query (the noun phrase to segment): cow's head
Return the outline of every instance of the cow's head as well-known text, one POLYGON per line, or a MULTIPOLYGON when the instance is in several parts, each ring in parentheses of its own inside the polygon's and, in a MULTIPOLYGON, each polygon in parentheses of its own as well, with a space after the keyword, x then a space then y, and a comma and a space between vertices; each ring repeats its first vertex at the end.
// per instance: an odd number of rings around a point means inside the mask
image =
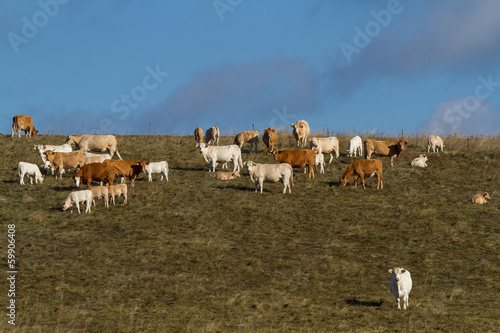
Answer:
POLYGON ((205 151, 207 150, 205 149, 209 146, 207 144, 202 142, 202 143, 197 144, 197 146, 199 149, 199 153, 202 154, 204 150, 205 151))
POLYGON ((389 271, 389 273, 393 274, 394 277, 395 275, 395 281, 398 282, 399 282, 402 273, 403 274, 407 271, 403 268, 396 267, 392 269, 387 270, 389 271))
POLYGON ((342 187, 346 185, 349 179, 348 178, 343 176, 339 176, 339 182, 338 187, 342 187))
POLYGON ((144 172, 147 165, 149 165, 149 161, 141 160, 142 161, 137 161, 137 166, 138 164, 141 168, 141 172, 144 172))
POLYGON ((71 178, 74 180, 75 184, 76 187, 78 188, 80 184, 81 180, 81 177, 72 176, 71 178))
POLYGON ((32 135, 32 136, 36 136, 39 132, 38 130, 34 129, 33 128, 32 135))
POLYGON ((401 151, 405 149, 405 145, 407 145, 407 142, 405 140, 401 139, 402 140, 399 140, 397 144, 400 148, 401 151))
POLYGON ((318 141, 316 137, 313 137, 309 142, 309 144, 311 148, 315 148, 318 147, 318 141))
POLYGON ((483 194, 483 198, 485 199, 489 199, 487 200, 491 199, 490 196, 488 192, 484 192, 483 194))
POLYGON ((252 169, 253 169, 256 164, 255 162, 251 161, 247 161, 242 164, 247 167, 247 171, 250 173, 252 169))
POLYGON ((270 127, 268 128, 263 130, 263 132, 270 134, 273 133, 277 134, 275 129, 270 127))
POLYGON ((235 171, 231 173, 231 176, 236 177, 240 177, 240 175, 239 171, 235 171))
POLYGON ((65 143, 66 144, 76 144, 76 143, 73 136, 71 135, 69 135, 66 140, 65 143))

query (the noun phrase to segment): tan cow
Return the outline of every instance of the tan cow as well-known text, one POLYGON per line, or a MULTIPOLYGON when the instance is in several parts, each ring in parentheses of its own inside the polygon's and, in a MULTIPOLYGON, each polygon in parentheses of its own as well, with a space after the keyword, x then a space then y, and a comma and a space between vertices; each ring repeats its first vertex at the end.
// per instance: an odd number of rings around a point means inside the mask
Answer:
POLYGON ((95 207, 95 198, 99 199, 102 197, 104 201, 105 208, 109 208, 109 191, 107 186, 95 186, 91 188, 90 189, 92 193, 92 202, 95 207))
POLYGON ((360 177, 363 188, 365 190, 365 184, 364 180, 365 176, 368 177, 373 177, 376 173, 378 182, 377 185, 377 189, 383 188, 383 180, 382 171, 383 165, 381 160, 376 159, 372 160, 358 160, 350 164, 343 176, 339 177, 339 187, 344 187, 349 180, 354 180, 355 188, 357 185, 357 181, 360 177))
POLYGON ((117 185, 113 185, 108 187, 110 198, 111 196, 111 201, 115 206, 115 196, 121 197, 120 196, 121 194, 124 198, 124 204, 127 204, 127 195, 128 191, 127 186, 126 184, 119 184, 117 185))
POLYGON ((444 146, 442 138, 438 136, 433 135, 429 135, 428 140, 428 151, 429 153, 431 149, 434 153, 436 153, 436 149, 438 153, 439 151, 440 148, 442 153, 444 150, 444 146))
POLYGON ((12 138, 14 135, 14 131, 17 131, 19 138, 21 137, 21 131, 25 131, 25 135, 27 138, 29 133, 29 137, 34 136, 36 136, 39 132, 35 129, 32 118, 30 116, 24 115, 17 115, 13 117, 13 121, 11 133, 12 138))
POLYGON ((150 163, 142 159, 141 161, 135 160, 114 160, 108 159, 103 162, 104 164, 113 166, 118 169, 119 173, 118 174, 122 177, 126 177, 130 179, 132 187, 134 188, 134 183, 136 178, 143 172, 145 172, 145 168, 150 163))
POLYGON ((370 159, 372 154, 372 153, 376 153, 383 157, 387 156, 391 158, 391 168, 393 165, 393 159, 399 156, 404 149, 407 142, 402 139, 398 141, 379 141, 368 139, 364 142, 365 156, 366 159, 370 159))
POLYGON ((207 144, 211 144, 218 145, 219 141, 219 128, 216 126, 214 126, 206 130, 205 137, 205 141, 207 144))
POLYGON ((309 174, 308 179, 314 179, 314 170, 312 169, 316 167, 316 153, 310 149, 304 150, 277 150, 273 151, 274 158, 279 164, 283 163, 287 163, 293 168, 302 168, 307 165, 308 166, 309 174))
POLYGON ((333 152, 335 152, 336 159, 340 158, 339 157, 339 140, 335 137, 319 138, 313 137, 309 143, 309 144, 311 148, 315 147, 317 149, 316 152, 321 153, 325 153, 330 155, 330 159, 329 162, 330 164, 333 160, 333 152))
POLYGON ((111 156, 114 156, 115 152, 121 160, 122 159, 117 149, 117 141, 115 135, 69 135, 66 140, 65 144, 75 145, 77 150, 82 150, 86 152, 91 151, 96 151, 100 152, 108 150, 111 156))
POLYGON ((46 150, 44 154, 45 154, 46 158, 51 164, 52 168, 56 170, 56 180, 57 178, 57 173, 59 173, 59 178, 62 179, 63 168, 74 168, 83 166, 85 163, 85 154, 83 151, 63 152, 54 152, 50 150, 46 150))
POLYGON ((233 171, 235 172, 220 172, 216 174, 215 179, 218 180, 224 181, 225 180, 231 180, 240 177, 240 175, 238 171, 233 171))
POLYGON ((236 135, 235 139, 233 144, 238 145, 241 149, 243 145, 246 141, 250 143, 250 153, 251 151, 253 146, 255 145, 255 152, 257 153, 258 144, 259 138, 259 132, 257 131, 243 131, 236 135))
POLYGON ((290 126, 293 130, 293 134, 297 142, 297 146, 306 146, 307 139, 310 133, 310 130, 308 122, 304 120, 300 120, 290 126))
POLYGON ((275 129, 270 127, 268 128, 263 130, 264 132, 262 139, 264 143, 267 147, 268 149, 268 153, 272 153, 274 149, 274 145, 277 144, 278 140, 278 135, 275 129))
POLYGON ((471 202, 477 204, 482 204, 487 203, 487 200, 491 199, 488 192, 484 192, 476 195, 471 199, 471 202))
POLYGON ((75 182, 75 186, 79 187, 80 183, 85 184, 91 189, 91 182, 94 181, 102 182, 106 182, 106 184, 113 185, 114 178, 118 175, 121 175, 121 171, 113 166, 107 165, 103 163, 92 163, 83 165, 77 173, 73 178, 75 182))
POLYGON ((199 127, 197 127, 194 131, 194 137, 197 144, 202 143, 204 139, 204 135, 203 130, 199 127))

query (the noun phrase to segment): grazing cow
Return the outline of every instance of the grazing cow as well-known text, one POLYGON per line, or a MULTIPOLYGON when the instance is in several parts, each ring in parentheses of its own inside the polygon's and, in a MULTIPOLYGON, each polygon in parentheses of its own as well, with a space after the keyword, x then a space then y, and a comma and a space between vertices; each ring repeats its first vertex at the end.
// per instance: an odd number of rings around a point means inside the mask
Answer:
MULTIPOLYGON (((316 150, 316 147, 313 147, 312 150, 315 151, 316 155, 316 159, 315 164, 317 168, 318 164, 320 166, 320 170, 319 172, 320 174, 324 174, 324 168, 325 164, 324 155, 316 150)), ((304 175, 307 171, 307 166, 305 166, 304 169, 304 175)))
POLYGON ((472 203, 481 204, 487 203, 487 200, 491 199, 488 192, 483 192, 485 193, 481 193, 474 196, 471 200, 472 203))
POLYGON ((63 204, 62 209, 64 211, 71 207, 71 214, 75 205, 79 214, 80 212, 79 202, 85 202, 86 204, 86 213, 90 213, 91 211, 92 199, 92 192, 89 190, 82 190, 78 191, 75 191, 70 193, 66 199, 63 204))
POLYGON ((254 182, 256 187, 255 192, 257 192, 260 186, 260 193, 264 192, 263 191, 263 182, 276 182, 281 181, 284 187, 283 194, 285 194, 288 187, 289 193, 291 193, 291 186, 294 186, 293 181, 293 170, 291 166, 287 163, 275 164, 258 164, 248 160, 245 164, 250 175, 250 179, 254 182))
POLYGON ((197 127, 194 131, 194 137, 197 144, 202 143, 204 139, 204 135, 203 130, 199 127, 197 127))
POLYGON ((293 130, 293 134, 297 142, 297 146, 306 146, 307 139, 310 133, 310 130, 308 122, 304 120, 300 120, 290 126, 293 130))
POLYGON ((168 175, 169 169, 168 164, 165 160, 160 162, 150 162, 145 168, 145 173, 146 173, 148 177, 148 181, 152 182, 152 174, 160 174, 160 180, 163 180, 164 177, 168 182, 168 175))
POLYGON ((362 140, 359 136, 355 136, 349 141, 348 146, 347 152, 349 157, 363 156, 363 144, 362 140))
POLYGON ((267 147, 268 149, 268 153, 272 153, 274 149, 274 145, 277 144, 278 140, 278 135, 275 129, 270 127, 268 128, 263 130, 264 132, 262 139, 264 143, 267 147))
POLYGON ((81 183, 87 185, 90 190, 92 181, 106 182, 112 185, 115 177, 121 174, 119 170, 113 166, 107 165, 103 163, 91 163, 89 164, 83 165, 77 173, 73 178, 75 182, 75 186, 79 187, 81 183))
POLYGON ((436 149, 438 153, 440 148, 442 153, 444 150, 443 151, 444 146, 442 138, 438 136, 433 135, 429 135, 428 140, 428 151, 429 153, 431 149, 434 153, 436 153, 436 149))
POLYGON ((34 136, 36 136, 39 132, 35 129, 32 118, 30 116, 24 115, 17 115, 13 117, 13 121, 11 133, 12 138, 14 136, 14 132, 17 131, 19 138, 21 137, 21 131, 25 131, 25 136, 27 137, 29 133, 29 137, 34 136))
POLYGON ((238 171, 234 171, 236 172, 220 172, 216 174, 214 178, 217 180, 221 180, 222 181, 227 180, 231 180, 241 176, 240 175, 238 171))
POLYGON ((135 160, 115 160, 107 159, 102 163, 113 166, 118 170, 118 175, 122 177, 127 177, 131 180, 131 184, 134 189, 134 183, 136 178, 143 172, 145 172, 145 168, 150 163, 144 160, 139 161, 135 160))
POLYGON ((117 149, 117 141, 115 135, 69 135, 66 140, 65 144, 75 145, 76 149, 86 151, 84 152, 92 151, 96 151, 100 152, 108 150, 111 157, 116 153, 120 159, 122 159, 117 149))
POLYGON ((427 156, 424 154, 420 154, 420 156, 412 160, 411 165, 413 167, 427 167, 426 161, 428 160, 427 156))
POLYGON ((215 170, 217 163, 226 163, 232 160, 233 164, 233 171, 240 171, 240 167, 242 167, 241 153, 241 149, 237 145, 221 146, 208 146, 204 143, 198 144, 199 151, 208 162, 209 172, 215 172, 215 170))
POLYGON ((27 174, 29 177, 30 183, 33 184, 33 178, 35 178, 35 183, 39 183, 37 182, 43 183, 44 178, 41 173, 38 166, 35 164, 24 162, 19 162, 18 167, 18 174, 20 178, 20 183, 21 185, 25 185, 24 180, 24 178, 27 174))
POLYGON ((372 160, 358 160, 350 164, 343 176, 339 177, 339 187, 345 186, 348 181, 352 179, 354 182, 356 188, 358 177, 360 178, 362 184, 364 190, 365 188, 365 184, 364 180, 365 176, 370 177, 374 176, 376 173, 378 182, 377 185, 377 189, 383 189, 383 178, 382 171, 383 165, 381 160, 376 159, 372 160))
POLYGON ((93 205, 95 206, 95 198, 99 199, 102 197, 104 201, 105 208, 109 208, 109 191, 107 186, 95 186, 91 188, 90 188, 93 197, 92 200, 93 205))
POLYGON ((387 156, 391 158, 391 168, 393 165, 393 159, 399 156, 404 149, 407 142, 402 139, 398 141, 378 141, 369 139, 364 142, 365 154, 365 159, 370 159, 372 153, 376 153, 383 157, 387 156))
POLYGON ((113 185, 108 188, 112 203, 115 205, 115 196, 121 197, 120 196, 121 194, 124 198, 123 204, 127 204, 127 195, 128 191, 127 186, 126 184, 119 184, 117 185, 113 185))
MULTIPOLYGON (((85 162, 85 153, 82 151, 76 151, 64 153, 65 152, 54 152, 48 149, 45 153, 46 158, 51 164, 52 168, 56 169, 57 172, 62 179, 63 168, 74 168, 83 166, 85 162)), ((56 177, 57 180, 57 173, 56 177)))
POLYGON ((330 158, 329 162, 330 164, 333 160, 333 155, 332 153, 334 150, 336 157, 337 160, 339 156, 339 142, 337 138, 336 137, 320 138, 313 137, 309 143, 309 144, 311 148, 315 147, 317 148, 317 152, 322 153, 330 154, 330 158))
POLYGON ((407 310, 408 304, 409 294, 412 288, 412 281, 411 276, 409 271, 403 268, 395 267, 397 268, 389 269, 389 271, 392 275, 389 285, 389 288, 396 300, 398 309, 401 309, 400 301, 402 298, 403 304, 403 309, 407 310))
POLYGON ((293 168, 302 168, 307 165, 309 172, 308 179, 314 179, 314 168, 316 164, 316 153, 310 149, 304 150, 278 150, 273 151, 274 159, 279 163, 287 163, 293 168))
POLYGON ((205 137, 205 141, 207 144, 211 144, 218 145, 219 141, 219 128, 216 126, 214 126, 206 130, 205 137))
POLYGON ((233 144, 238 145, 241 149, 243 145, 246 141, 250 143, 250 153, 251 151, 253 146, 255 145, 255 152, 257 153, 259 137, 259 132, 257 131, 243 131, 236 135, 233 144))

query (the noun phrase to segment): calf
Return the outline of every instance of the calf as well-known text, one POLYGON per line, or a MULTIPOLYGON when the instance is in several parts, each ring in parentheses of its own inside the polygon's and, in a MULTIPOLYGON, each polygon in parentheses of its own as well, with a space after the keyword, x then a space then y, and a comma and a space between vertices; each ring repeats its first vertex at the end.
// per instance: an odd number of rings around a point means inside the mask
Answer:
POLYGON ((393 165, 393 159, 399 156, 404 149, 407 142, 403 140, 395 141, 378 141, 369 139, 364 142, 365 148, 365 158, 370 160, 372 153, 376 153, 382 156, 387 156, 391 158, 391 168, 393 165))
POLYGON ((360 178, 362 183, 363 189, 365 189, 365 184, 364 180, 365 176, 370 177, 374 176, 376 173, 378 182, 377 185, 377 189, 383 188, 383 182, 382 169, 383 165, 381 160, 376 159, 372 160, 358 160, 350 164, 346 172, 339 179, 339 187, 345 186, 348 181, 352 179, 354 182, 356 188, 358 177, 360 178))
POLYGON ((221 180, 222 181, 227 180, 231 180, 241 176, 240 175, 238 171, 234 171, 236 172, 220 172, 216 174, 214 178, 217 180, 221 180))
POLYGON ((93 197, 92 200, 93 205, 95 206, 95 200, 93 199, 97 198, 98 199, 102 197, 106 208, 109 208, 109 191, 107 186, 95 186, 90 189, 93 197))
POLYGON ((39 167, 35 164, 24 162, 19 162, 18 167, 18 174, 20 178, 20 183, 21 185, 25 185, 24 180, 24 178, 27 174, 29 177, 30 183, 33 184, 33 178, 35 178, 35 183, 39 183, 37 182, 43 183, 44 178, 41 173, 39 167))
POLYGON ((221 146, 208 146, 204 143, 198 144, 200 154, 202 154, 206 161, 208 161, 209 172, 215 172, 215 170, 217 163, 226 163, 232 160, 233 164, 233 171, 240 171, 240 166, 242 166, 241 153, 241 149, 237 145, 221 146))
POLYGON ((91 211, 92 199, 92 192, 89 190, 82 190, 78 191, 75 191, 70 193, 66 199, 63 204, 62 209, 64 211, 71 207, 71 214, 75 205, 79 214, 80 212, 79 202, 85 202, 86 204, 86 213, 90 213, 91 211))
POLYGON ((146 173, 148 177, 148 181, 152 182, 152 174, 160 174, 160 180, 163 180, 164 176, 167 182, 168 180, 168 173, 169 171, 168 164, 165 160, 160 162, 150 162, 145 168, 145 173, 146 173))
POLYGON ((485 193, 481 193, 474 196, 471 200, 472 203, 481 204, 487 203, 488 202, 486 201, 491 199, 488 193, 489 192, 483 192, 485 193))
POLYGON ((397 267, 389 270, 392 275, 389 285, 389 288, 396 300, 398 309, 401 309, 400 300, 403 299, 403 309, 407 310, 408 304, 409 294, 412 288, 412 281, 411 276, 409 271, 402 268, 397 267))
POLYGON ((349 157, 363 156, 363 144, 362 140, 359 136, 355 136, 349 141, 348 146, 347 152, 349 157))
POLYGON ((262 139, 264 143, 268 149, 268 153, 272 153, 274 149, 274 145, 277 144, 278 140, 278 136, 276 130, 273 128, 269 127, 269 128, 263 130, 264 132, 262 139))
POLYGON ((255 152, 257 153, 259 137, 259 132, 257 131, 244 131, 238 134, 237 134, 234 140, 233 144, 238 145, 241 149, 243 145, 246 141, 250 143, 250 153, 251 151, 253 146, 255 145, 255 152))
POLYGON ((105 182, 110 183, 108 184, 113 185, 114 178, 118 175, 121 175, 121 173, 118 169, 113 166, 108 165, 101 163, 92 163, 82 166, 82 167, 73 178, 75 182, 75 186, 79 187, 81 183, 85 183, 90 190, 92 181, 105 182))
POLYGON ((315 147, 316 149, 317 147, 317 152, 322 153, 330 154, 330 158, 329 162, 330 164, 333 160, 333 156, 332 152, 335 152, 336 158, 337 160, 339 156, 339 142, 337 138, 336 137, 320 138, 313 137, 309 143, 311 148, 315 147))
POLYGON ((287 163, 293 168, 302 168, 307 165, 309 172, 309 179, 314 179, 314 168, 316 164, 316 153, 310 149, 304 150, 285 150, 273 151, 274 159, 279 163, 287 163))
POLYGON ((281 181, 284 187, 283 194, 285 194, 288 187, 289 193, 291 193, 291 186, 294 186, 293 181, 293 170, 291 166, 287 163, 277 164, 258 164, 248 160, 245 164, 250 175, 250 179, 254 182, 256 187, 255 192, 257 192, 260 186, 260 193, 264 192, 263 191, 263 182, 276 182, 281 181))
POLYGON ((428 151, 429 153, 431 149, 434 153, 436 153, 436 149, 438 153, 440 148, 442 153, 444 150, 443 151, 444 146, 442 138, 438 136, 433 135, 429 135, 428 140, 428 151))
POLYGON ((427 156, 424 154, 420 154, 420 156, 412 160, 411 165, 413 167, 427 167, 426 161, 428 160, 427 156))
POLYGON ((108 188, 112 203, 115 205, 115 196, 121 197, 120 196, 121 194, 124 198, 124 204, 127 204, 127 192, 128 192, 126 184, 119 184, 117 185, 112 185, 108 188))

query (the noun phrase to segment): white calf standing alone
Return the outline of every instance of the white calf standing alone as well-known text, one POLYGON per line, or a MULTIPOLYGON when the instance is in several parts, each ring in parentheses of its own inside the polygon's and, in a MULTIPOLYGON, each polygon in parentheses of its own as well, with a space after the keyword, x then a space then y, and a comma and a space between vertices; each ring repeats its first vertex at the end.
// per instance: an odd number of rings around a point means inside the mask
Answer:
POLYGON ((348 146, 347 152, 349 157, 363 156, 363 144, 362 140, 359 136, 355 136, 349 141, 348 146))
POLYGON ((403 309, 407 309, 408 305, 409 294, 412 288, 412 281, 411 276, 409 271, 403 268, 396 267, 388 270, 392 275, 389 285, 390 292, 392 292, 396 299, 398 309, 401 309, 400 303, 400 299, 404 300, 403 301, 403 309))
POLYGON ((289 164, 285 163, 277 164, 258 164, 249 160, 245 164, 250 175, 251 180, 255 183, 256 188, 255 192, 257 192, 260 186, 260 193, 264 192, 263 191, 263 182, 277 182, 281 180, 284 187, 283 194, 285 194, 288 186, 289 193, 291 193, 291 186, 293 186, 293 172, 292 168, 289 164))
POLYGON ((99 199, 102 197, 104 201, 105 208, 109 208, 109 192, 108 187, 104 186, 94 186, 90 188, 91 191, 93 196, 92 201, 92 202, 95 207, 95 198, 99 199))
POLYGON ((21 185, 25 185, 24 180, 25 175, 29 175, 30 183, 33 184, 33 177, 35 178, 35 182, 38 183, 38 182, 42 183, 43 181, 43 177, 38 166, 35 164, 24 162, 19 162, 18 167, 18 174, 20 178, 20 183, 21 185))
POLYGON ((75 205, 79 214, 80 212, 79 202, 85 202, 86 204, 86 213, 90 213, 91 211, 92 199, 92 192, 89 190, 82 190, 78 191, 75 191, 70 193, 63 204, 62 209, 64 211, 71 207, 71 214, 75 205))
POLYGON ((420 156, 419 157, 412 160, 411 165, 413 167, 427 167, 426 161, 428 160, 427 156, 424 154, 420 154, 420 156))
POLYGON ((440 148, 442 153, 444 150, 443 151, 444 146, 442 138, 438 136, 433 135, 429 135, 428 140, 428 151, 429 153, 431 149, 434 153, 436 153, 436 149, 438 153, 440 148))
POLYGON ((109 194, 111 197, 112 204, 115 205, 115 196, 118 196, 123 195, 124 199, 124 204, 127 204, 127 192, 128 194, 127 185, 125 184, 120 184, 116 185, 113 185, 109 186, 109 194))
POLYGON ((234 166, 232 171, 240 171, 240 166, 242 167, 241 153, 241 149, 236 145, 222 146, 208 146, 204 143, 200 143, 198 146, 200 152, 208 163, 209 168, 209 172, 215 172, 215 170, 217 163, 226 163, 232 161, 234 166))
POLYGON ((150 162, 145 168, 145 173, 146 173, 148 177, 148 181, 152 182, 152 174, 160 174, 161 176, 160 180, 163 180, 164 176, 167 182, 168 180, 168 173, 169 171, 168 164, 165 160, 160 162, 150 162))

